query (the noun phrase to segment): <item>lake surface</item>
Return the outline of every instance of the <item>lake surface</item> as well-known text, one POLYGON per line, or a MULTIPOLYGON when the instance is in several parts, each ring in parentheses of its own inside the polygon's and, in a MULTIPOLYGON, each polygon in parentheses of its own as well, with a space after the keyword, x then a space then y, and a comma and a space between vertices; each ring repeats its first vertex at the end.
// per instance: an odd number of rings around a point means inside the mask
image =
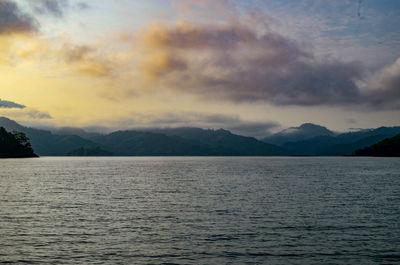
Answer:
POLYGON ((0 263, 63 264, 400 264, 400 158, 366 158, 344 157, 340 158, 314 157, 303 158, 185 157, 115 158, 52 158, 0 160, 0 263))

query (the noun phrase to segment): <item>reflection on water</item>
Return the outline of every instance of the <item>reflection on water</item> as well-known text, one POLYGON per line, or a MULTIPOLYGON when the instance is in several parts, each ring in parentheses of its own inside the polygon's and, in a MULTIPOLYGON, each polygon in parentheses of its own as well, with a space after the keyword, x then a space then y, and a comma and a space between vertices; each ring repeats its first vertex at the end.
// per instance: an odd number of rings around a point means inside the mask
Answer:
POLYGON ((390 158, 175 158, 50 158, 11 160, 0 160, 0 262, 44 264, 48 263, 147 264, 175 263, 180 264, 243 264, 247 263, 288 264, 394 264, 400 261, 400 159, 390 158))

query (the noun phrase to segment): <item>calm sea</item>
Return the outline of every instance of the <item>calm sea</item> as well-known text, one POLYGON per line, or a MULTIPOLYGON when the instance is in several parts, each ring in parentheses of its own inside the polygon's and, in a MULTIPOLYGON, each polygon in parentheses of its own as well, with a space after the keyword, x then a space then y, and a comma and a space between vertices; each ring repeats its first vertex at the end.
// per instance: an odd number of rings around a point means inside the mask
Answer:
POLYGON ((119 158, 52 158, 0 160, 0 263, 61 264, 400 264, 400 158, 305 158, 183 157, 119 158))

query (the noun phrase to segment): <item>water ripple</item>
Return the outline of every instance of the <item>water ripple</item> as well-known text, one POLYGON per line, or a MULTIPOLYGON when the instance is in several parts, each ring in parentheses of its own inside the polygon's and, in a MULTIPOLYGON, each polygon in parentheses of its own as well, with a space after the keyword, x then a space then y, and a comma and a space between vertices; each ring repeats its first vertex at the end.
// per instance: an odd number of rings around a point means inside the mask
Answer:
POLYGON ((169 158, 48 158, 13 160, 0 160, 0 263, 9 264, 400 264, 400 160, 388 158, 246 158, 168 157, 169 158))

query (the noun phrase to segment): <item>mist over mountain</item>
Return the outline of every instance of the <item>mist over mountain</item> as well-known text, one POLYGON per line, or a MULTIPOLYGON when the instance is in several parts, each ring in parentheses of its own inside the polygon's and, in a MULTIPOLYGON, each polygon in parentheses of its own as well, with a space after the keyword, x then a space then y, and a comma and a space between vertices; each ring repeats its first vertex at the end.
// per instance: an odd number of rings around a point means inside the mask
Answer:
POLYGON ((133 130, 119 131, 104 135, 93 133, 86 133, 85 131, 75 128, 61 129, 60 133, 76 133, 80 135, 61 135, 55 134, 49 131, 25 127, 13 121, 4 117, 0 119, 0 126, 4 126, 7 130, 14 130, 26 133, 32 142, 32 146, 38 154, 45 156, 74 155, 103 155, 110 154, 122 156, 150 156, 154 155, 167 156, 181 156, 185 155, 200 156, 206 155, 225 156, 238 155, 249 156, 253 156, 257 155, 261 156, 282 155, 286 154, 285 150, 274 145, 259 141, 254 138, 236 135, 226 130, 206 130, 198 128, 156 129, 152 131, 137 131, 133 130))
POLYGON ((51 131, 55 134, 58 135, 76 135, 81 137, 85 139, 89 139, 93 137, 99 136, 102 134, 98 133, 94 133, 85 131, 84 129, 72 127, 62 127, 51 131))
POLYGON ((281 145, 288 142, 300 141, 308 139, 319 136, 334 136, 334 133, 325 127, 317 125, 310 123, 305 123, 298 127, 291 127, 283 130, 275 134, 269 136, 263 139, 264 142, 273 143, 271 144, 281 145))
POLYGON ((288 154, 292 155, 331 156, 336 156, 351 155, 357 150, 376 143, 384 139, 400 133, 400 127, 381 127, 374 129, 365 129, 353 132, 341 133, 335 133, 324 127, 312 124, 303 124, 302 126, 289 128, 278 133, 263 139, 263 141, 276 144, 281 147, 287 150, 288 154))
POLYGON ((180 137, 185 139, 194 141, 207 147, 212 150, 212 153, 223 153, 227 155, 231 154, 253 155, 251 154, 260 155, 264 153, 285 154, 286 150, 279 148, 272 144, 267 145, 261 144, 261 142, 252 137, 241 136, 234 134, 227 130, 221 129, 216 130, 210 129, 205 129, 189 127, 182 127, 178 128, 164 128, 146 129, 150 132, 164 134, 173 137, 180 137))
POLYGON ((236 135, 226 130, 206 130, 198 128, 179 128, 175 129, 155 129, 151 131, 118 131, 107 135, 91 138, 93 142, 101 143, 114 153, 120 155, 209 155, 222 156, 241 155, 245 156, 266 155, 282 155, 286 153, 282 148, 256 140, 255 138, 236 135))
POLYGON ((16 131, 25 133, 30 140, 32 147, 37 154, 43 156, 55 156, 66 155, 70 152, 74 150, 78 149, 82 147, 87 148, 94 148, 100 145, 88 140, 83 138, 76 135, 58 135, 54 134, 49 131, 22 126, 14 121, 4 117, 0 117, 0 126, 4 127, 8 131, 16 131))
POLYGON ((353 132, 341 133, 335 133, 325 127, 309 123, 304 124, 298 127, 291 127, 268 137, 260 141, 252 137, 240 136, 223 129, 204 129, 191 127, 169 128, 153 128, 118 131, 107 134, 91 133, 79 128, 66 127, 51 131, 25 127, 8 118, 0 117, 0 125, 10 131, 17 131, 25 133, 31 141, 32 146, 36 153, 43 156, 61 156, 65 155, 88 156, 106 156, 110 155, 123 156, 262 156, 297 155, 324 156, 340 156, 354 154, 356 150, 365 148, 400 133, 400 127, 382 127, 374 129, 366 129, 353 132))
POLYGON ((22 129, 23 131, 25 127, 22 126, 16 122, 12 120, 5 117, 0 117, 0 126, 4 128, 9 131, 18 131, 22 132, 22 129))

